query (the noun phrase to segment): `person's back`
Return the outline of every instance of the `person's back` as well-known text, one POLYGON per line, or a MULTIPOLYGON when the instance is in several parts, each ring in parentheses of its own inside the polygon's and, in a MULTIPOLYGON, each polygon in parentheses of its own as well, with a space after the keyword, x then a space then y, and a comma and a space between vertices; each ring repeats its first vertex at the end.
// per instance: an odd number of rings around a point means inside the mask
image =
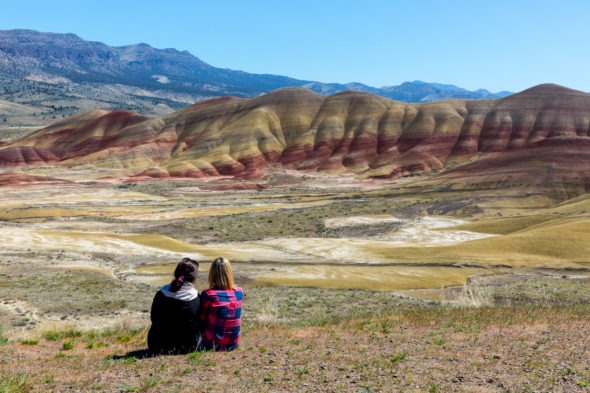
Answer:
POLYGON ((216 289, 210 289, 206 290, 201 293, 201 306, 200 317, 202 325, 202 331, 200 347, 204 349, 227 350, 232 350, 236 348, 240 339, 241 333, 241 312, 244 293, 240 287, 226 290, 216 289))
POLYGON ((175 272, 175 280, 170 284, 163 286, 154 296, 150 315, 152 324, 148 333, 148 347, 151 353, 185 353, 195 350, 197 346, 198 328, 198 312, 200 304, 199 292, 192 286, 197 277, 198 263, 187 258, 179 263, 175 272))
POLYGON ((199 312, 200 332, 200 339, 199 348, 229 351, 237 348, 241 335, 241 314, 244 295, 243 289, 235 286, 233 280, 233 275, 230 263, 227 259, 219 257, 212 262, 208 279, 210 288, 201 293, 201 303, 199 312))

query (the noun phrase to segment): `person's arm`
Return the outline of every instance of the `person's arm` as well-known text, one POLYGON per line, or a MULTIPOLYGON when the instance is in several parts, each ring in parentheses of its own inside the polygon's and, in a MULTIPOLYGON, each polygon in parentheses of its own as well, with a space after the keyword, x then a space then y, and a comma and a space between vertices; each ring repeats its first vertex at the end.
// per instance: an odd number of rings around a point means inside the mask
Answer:
POLYGON ((201 335, 204 331, 209 310, 210 306, 210 299, 205 292, 201 292, 200 297, 200 301, 199 310, 197 314, 197 318, 198 330, 201 335))
POLYGON ((154 323, 154 321, 158 321, 160 319, 161 309, 160 302, 161 304, 161 293, 159 290, 154 297, 151 307, 150 316, 151 322, 154 323))

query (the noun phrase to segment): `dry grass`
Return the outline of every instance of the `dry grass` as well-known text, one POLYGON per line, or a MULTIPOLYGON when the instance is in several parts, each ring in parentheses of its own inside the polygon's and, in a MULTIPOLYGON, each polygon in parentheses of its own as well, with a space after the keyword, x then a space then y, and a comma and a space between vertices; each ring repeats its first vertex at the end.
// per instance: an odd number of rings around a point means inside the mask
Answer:
POLYGON ((480 220, 456 227, 459 229, 470 231, 502 235, 506 235, 512 233, 525 229, 535 225, 542 224, 555 219, 555 217, 548 215, 535 215, 531 216, 502 218, 495 218, 480 220))
POLYGON ((461 292, 457 296, 454 300, 451 301, 451 304, 458 307, 467 308, 473 307, 477 308, 485 306, 490 306, 494 305, 494 300, 492 292, 489 288, 483 287, 476 287, 468 285, 464 285, 461 292))
POLYGON ((287 189, 239 193, 180 192, 186 184, 149 183, 137 185, 80 189, 69 201, 73 214, 68 217, 61 193, 45 190, 10 191, 2 213, 7 234, 29 227, 33 235, 0 255, 0 320, 5 331, 0 336, 0 391, 193 392, 335 391, 356 392, 587 392, 590 380, 588 335, 590 294, 587 263, 590 252, 590 198, 580 197, 551 208, 547 197, 498 196, 498 192, 433 191, 415 188, 336 192, 287 189), (243 341, 239 351, 142 358, 145 342, 149 305, 158 285, 149 274, 169 274, 177 253, 201 254, 209 258, 225 252, 243 260, 236 264, 239 282, 246 287, 243 341), (501 235, 447 246, 375 246, 370 242, 394 230, 396 222, 326 228, 327 219, 350 216, 384 215, 409 219, 430 213, 479 218, 463 228, 501 235), (321 258, 306 256, 305 264, 282 249, 265 253, 274 238, 361 238, 367 241, 358 262, 390 261, 390 266, 320 264, 321 258), (394 289, 419 287, 438 292, 437 301, 420 301, 387 291, 394 289), (60 240, 50 249, 42 250, 38 235, 60 240), (256 287, 257 283, 289 285, 294 287, 256 287), (382 291, 344 289, 353 285, 382 291), (190 212, 193 216, 177 218, 177 212, 190 212), (105 321, 129 321, 109 325, 105 321))
MULTIPOLYGON (((127 391, 150 392, 259 392, 291 391, 314 392, 427 392, 431 391, 484 392, 586 392, 590 378, 590 368, 584 360, 590 356, 590 338, 583 333, 590 322, 590 279, 564 276, 532 274, 520 276, 506 275, 481 277, 460 288, 444 290, 450 303, 422 302, 387 292, 301 288, 248 288, 244 312, 244 336, 240 349, 230 353, 202 353, 172 356, 144 357, 147 323, 86 330, 78 328, 76 322, 53 326, 47 324, 22 336, 0 334, 0 388, 8 385, 7 391, 83 391, 108 392, 127 391)), ((92 292, 91 281, 75 282, 73 276, 66 281, 62 275, 55 282, 71 281, 72 286, 84 285, 92 292)), ((133 296, 149 300, 148 293, 136 292, 133 296)), ((100 276, 88 276, 88 280, 100 280, 100 276)), ((89 306, 91 301, 80 299, 89 306)))
POLYGON ((0 386, 19 385, 41 392, 89 391, 102 392, 130 391, 147 392, 265 392, 288 391, 315 392, 444 392, 586 392, 590 378, 590 369, 585 361, 590 355, 588 335, 580 334, 590 323, 588 308, 514 307, 488 307, 461 309, 448 308, 420 309, 332 323, 318 327, 289 327, 268 322, 247 324, 240 349, 229 353, 208 353, 142 358, 146 330, 126 330, 79 333, 71 332, 45 334, 36 345, 26 345, 13 340, 0 347, 0 386))
POLYGON ((254 284, 261 285, 324 288, 343 289, 353 288, 360 289, 386 291, 397 291, 409 289, 421 289, 457 286, 465 284, 470 276, 493 273, 493 269, 446 266, 374 266, 302 265, 290 265, 278 267, 271 271, 254 279, 254 284))
POLYGON ((383 247, 373 252, 376 256, 381 257, 393 254, 399 255, 400 261, 440 263, 457 263, 493 266, 504 265, 518 267, 544 266, 551 267, 583 267, 577 262, 586 262, 590 253, 590 218, 568 218, 557 220, 552 220, 540 225, 536 225, 502 236, 471 241, 451 246, 422 248, 418 247, 383 247))

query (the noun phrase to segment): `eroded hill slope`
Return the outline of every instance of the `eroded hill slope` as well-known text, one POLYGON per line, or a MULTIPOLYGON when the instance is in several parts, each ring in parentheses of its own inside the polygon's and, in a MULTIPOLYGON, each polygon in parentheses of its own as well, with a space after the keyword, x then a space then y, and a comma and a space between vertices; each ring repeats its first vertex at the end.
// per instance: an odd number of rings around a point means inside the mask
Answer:
POLYGON ((440 180, 473 184, 508 181, 576 188, 574 194, 586 192, 590 179, 590 95, 555 85, 540 85, 500 100, 477 101, 453 100, 422 104, 408 104, 365 93, 345 92, 326 97, 301 88, 282 89, 253 99, 226 97, 198 103, 162 118, 141 116, 131 111, 90 111, 72 117, 0 147, 0 168, 43 166, 67 167, 71 170, 94 167, 118 169, 121 176, 140 178, 227 176, 254 178, 262 176, 268 168, 277 165, 290 169, 336 173, 350 172, 363 177, 388 178, 441 172, 440 180))

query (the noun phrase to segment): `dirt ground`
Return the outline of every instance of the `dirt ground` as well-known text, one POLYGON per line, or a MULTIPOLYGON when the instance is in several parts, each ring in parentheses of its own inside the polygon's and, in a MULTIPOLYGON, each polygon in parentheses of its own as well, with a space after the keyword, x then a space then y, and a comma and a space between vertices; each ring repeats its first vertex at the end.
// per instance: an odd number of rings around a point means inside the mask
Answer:
POLYGON ((36 341, 9 342, 0 347, 0 384, 14 387, 12 391, 97 392, 277 392, 583 392, 588 392, 590 344, 587 334, 581 334, 589 324, 588 313, 578 313, 552 308, 511 308, 504 309, 437 309, 402 312, 388 316, 361 318, 318 326, 246 325, 240 349, 227 353, 198 353, 152 357, 145 357, 145 331, 117 331, 95 335, 63 332, 61 338, 55 331, 36 341))

